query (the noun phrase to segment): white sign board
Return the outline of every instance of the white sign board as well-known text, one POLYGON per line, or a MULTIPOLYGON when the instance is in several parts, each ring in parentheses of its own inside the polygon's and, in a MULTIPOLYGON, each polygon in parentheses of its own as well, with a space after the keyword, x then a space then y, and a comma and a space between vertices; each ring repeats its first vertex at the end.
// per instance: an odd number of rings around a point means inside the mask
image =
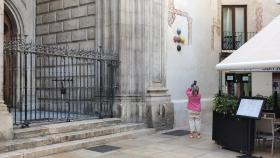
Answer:
POLYGON ((241 99, 237 113, 237 115, 242 116, 255 118, 259 118, 260 114, 264 101, 265 100, 257 99, 241 99))

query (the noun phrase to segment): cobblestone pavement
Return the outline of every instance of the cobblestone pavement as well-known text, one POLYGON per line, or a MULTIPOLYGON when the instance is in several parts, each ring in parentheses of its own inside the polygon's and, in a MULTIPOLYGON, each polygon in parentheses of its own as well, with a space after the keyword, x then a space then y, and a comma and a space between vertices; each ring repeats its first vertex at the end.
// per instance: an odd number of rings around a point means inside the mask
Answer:
MULTIPOLYGON (((120 147, 120 149, 104 153, 92 151, 85 149, 83 149, 65 153, 49 156, 43 158, 236 158, 236 156, 242 155, 242 154, 222 149, 218 146, 211 140, 211 136, 207 135, 203 135, 202 139, 191 139, 186 136, 173 136, 165 135, 161 133, 157 133, 149 136, 142 137, 135 139, 124 140, 116 142, 105 144, 113 146, 120 147)), ((264 158, 280 158, 280 151, 271 156, 269 152, 269 146, 266 152, 259 152, 254 155, 260 155, 264 158)))

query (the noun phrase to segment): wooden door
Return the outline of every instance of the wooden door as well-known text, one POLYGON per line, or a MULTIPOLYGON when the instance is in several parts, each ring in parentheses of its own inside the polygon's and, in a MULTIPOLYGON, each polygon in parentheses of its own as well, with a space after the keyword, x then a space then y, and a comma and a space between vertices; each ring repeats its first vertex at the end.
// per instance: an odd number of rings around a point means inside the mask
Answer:
MULTIPOLYGON (((4 49, 4 98, 5 104, 7 104, 10 108, 12 103, 13 97, 13 59, 13 54, 12 52, 6 51, 4 49)), ((11 41, 13 34, 13 30, 11 21, 5 12, 4 17, 4 41, 6 42, 11 41)))

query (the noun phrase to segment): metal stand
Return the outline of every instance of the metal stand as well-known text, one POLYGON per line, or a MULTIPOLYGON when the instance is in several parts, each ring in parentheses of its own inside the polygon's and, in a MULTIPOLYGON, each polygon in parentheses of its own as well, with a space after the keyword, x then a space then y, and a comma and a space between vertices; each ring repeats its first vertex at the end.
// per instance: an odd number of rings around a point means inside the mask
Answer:
POLYGON ((67 102, 68 106, 68 113, 67 117, 66 122, 71 122, 70 118, 71 108, 70 110, 71 106, 70 108, 70 102, 67 102))
POLYGON ((252 122, 253 124, 252 119, 249 119, 249 123, 248 134, 248 153, 245 155, 237 156, 237 158, 262 158, 262 156, 254 156, 252 155, 251 146, 251 142, 253 138, 253 140, 255 139, 253 134, 253 137, 251 134, 252 130, 251 132, 252 122))
MULTIPOLYGON (((68 81, 69 82, 69 86, 70 86, 70 82, 73 82, 73 79, 65 79, 59 80, 57 79, 52 81, 60 81, 61 83, 61 90, 60 88, 62 97, 63 99, 64 97, 67 93, 66 88, 64 85, 64 82, 68 81)), ((71 122, 70 118, 71 110, 70 101, 66 101, 66 103, 68 106, 68 110, 67 115, 66 122, 71 122)), ((69 91, 69 100, 70 98, 70 89, 69 91)))

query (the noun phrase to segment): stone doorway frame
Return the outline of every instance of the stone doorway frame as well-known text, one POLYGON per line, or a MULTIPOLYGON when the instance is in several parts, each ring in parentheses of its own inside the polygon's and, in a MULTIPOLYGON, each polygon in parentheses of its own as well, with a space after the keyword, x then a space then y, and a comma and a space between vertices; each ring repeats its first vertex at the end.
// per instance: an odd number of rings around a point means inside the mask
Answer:
POLYGON ((0 76, 3 76, 3 77, 0 77, 0 119, 2 123, 0 126, 0 141, 3 140, 12 139, 13 137, 13 119, 11 115, 8 111, 7 109, 7 105, 4 104, 4 93, 3 85, 4 79, 4 58, 3 54, 4 36, 4 19, 5 13, 9 14, 13 19, 10 19, 15 27, 13 27, 13 31, 15 34, 15 38, 18 38, 23 39, 24 31, 23 21, 20 14, 18 9, 12 0, 0 0, 0 24, 2 28, 0 30, 0 76))
MULTIPOLYGON (((19 39, 20 40, 25 39, 23 30, 24 30, 22 18, 15 4, 10 0, 5 0, 4 3, 4 42, 7 42, 12 40, 19 39)), ((14 61, 13 63, 14 58, 10 56, 4 55, 3 58, 4 67, 3 74, 4 79, 3 82, 4 82, 3 87, 4 87, 3 91, 4 103, 6 104, 10 104, 14 92, 9 88, 12 87, 14 77, 16 77, 14 73, 8 70, 10 70, 12 66, 13 68, 14 61)))

